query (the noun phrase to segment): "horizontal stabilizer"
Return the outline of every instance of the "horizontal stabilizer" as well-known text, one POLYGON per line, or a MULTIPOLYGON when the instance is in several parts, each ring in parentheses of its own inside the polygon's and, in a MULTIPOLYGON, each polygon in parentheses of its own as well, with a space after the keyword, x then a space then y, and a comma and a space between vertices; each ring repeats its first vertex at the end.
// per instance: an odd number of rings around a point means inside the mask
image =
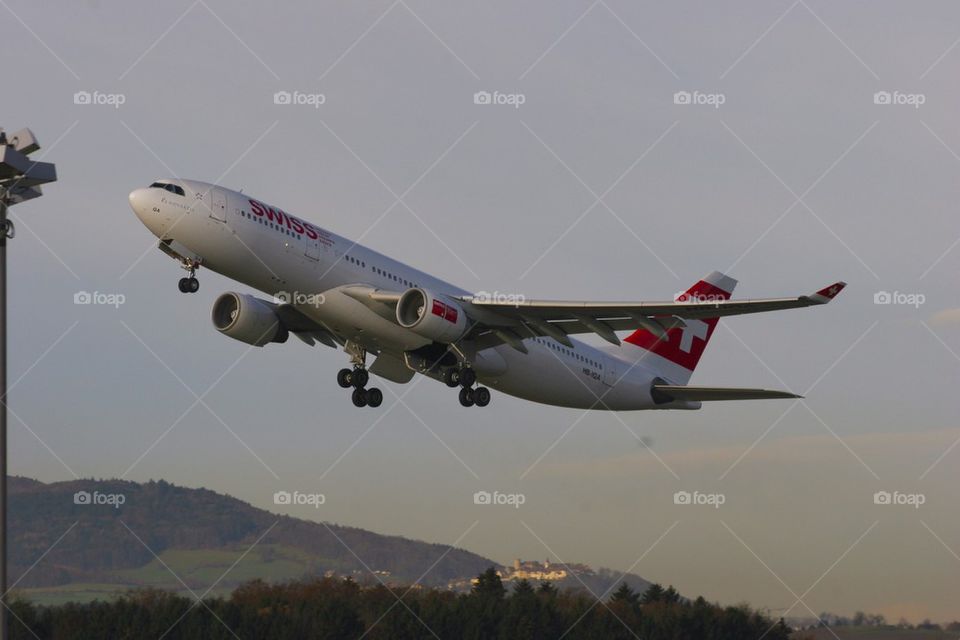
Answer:
POLYGON ((655 402, 688 401, 709 401, 732 400, 767 399, 801 398, 801 396, 789 392, 763 389, 746 388, 705 387, 677 385, 656 384, 651 387, 655 402))

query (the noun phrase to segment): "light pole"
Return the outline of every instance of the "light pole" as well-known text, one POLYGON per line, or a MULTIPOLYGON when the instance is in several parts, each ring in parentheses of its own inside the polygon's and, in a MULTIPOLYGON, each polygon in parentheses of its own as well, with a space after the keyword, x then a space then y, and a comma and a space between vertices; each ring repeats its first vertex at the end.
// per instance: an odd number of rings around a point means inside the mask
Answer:
POLYGON ((7 512, 8 508, 7 491, 7 466, 8 458, 7 435, 7 351, 6 250, 7 240, 14 237, 13 222, 7 219, 8 207, 42 195, 40 185, 57 180, 55 166, 51 163, 29 161, 27 156, 40 148, 30 129, 23 129, 7 137, 0 128, 0 406, 0 482, 0 640, 8 640, 9 634, 7 608, 7 561, 8 557, 7 512))

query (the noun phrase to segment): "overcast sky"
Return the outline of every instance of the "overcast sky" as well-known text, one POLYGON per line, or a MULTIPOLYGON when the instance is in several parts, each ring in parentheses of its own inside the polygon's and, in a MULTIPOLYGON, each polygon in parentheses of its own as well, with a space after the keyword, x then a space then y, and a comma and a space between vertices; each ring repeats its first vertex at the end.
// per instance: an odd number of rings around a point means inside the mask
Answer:
POLYGON ((751 3, 485 2, 244 3, 207 0, 149 4, 99 0, 59 4, 7 0, 0 51, 6 63, 1 127, 32 127, 61 178, 40 199, 14 208, 18 234, 11 246, 11 471, 48 481, 113 476, 208 487, 273 511, 275 490, 323 492, 323 508, 291 507, 287 513, 468 548, 505 563, 516 557, 582 562, 624 570, 726 603, 744 601, 790 615, 860 609, 913 618, 959 618, 960 514, 956 509, 960 434, 955 398, 960 367, 959 215, 960 6, 949 2, 755 2, 751 3), (715 403, 697 412, 590 413, 531 404, 497 393, 487 409, 463 410, 451 390, 430 380, 387 384, 381 409, 357 411, 334 381, 345 355, 295 341, 255 350, 216 333, 208 317, 215 296, 243 286, 201 270, 201 292, 185 297, 175 287, 182 273, 128 208, 127 193, 158 178, 180 175, 244 191, 465 288, 571 299, 665 299, 716 268, 738 279, 741 297, 805 294, 840 279, 850 287, 829 307, 723 320, 691 383, 784 388, 807 395, 806 401, 715 403), (520 508, 473 505, 477 490, 524 493, 520 508), (721 508, 673 504, 677 490, 724 495, 721 508), (78 291, 123 294, 121 307, 73 304, 78 291), (877 491, 924 496, 921 507, 874 504, 877 491), (521 104, 474 104, 480 91, 498 92, 521 104), (274 103, 281 91, 304 94, 323 105, 274 103), (881 291, 915 295, 875 305, 881 291), (75 93, 88 91, 94 104, 75 104, 75 93))

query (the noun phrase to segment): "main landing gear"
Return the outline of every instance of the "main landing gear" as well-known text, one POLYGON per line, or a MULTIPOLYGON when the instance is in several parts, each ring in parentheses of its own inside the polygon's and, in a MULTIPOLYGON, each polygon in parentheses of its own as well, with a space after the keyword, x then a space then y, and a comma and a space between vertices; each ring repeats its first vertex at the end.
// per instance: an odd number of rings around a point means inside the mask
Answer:
POLYGON ((345 388, 354 387, 351 398, 354 406, 359 407, 369 406, 372 407, 377 407, 381 405, 383 399, 383 395, 380 389, 374 387, 367 389, 365 387, 369 380, 369 374, 365 368, 358 366, 351 369, 345 368, 340 370, 337 375, 337 381, 340 387, 345 388))
POLYGON ((448 387, 454 388, 460 385, 459 400, 461 405, 465 407, 477 406, 482 407, 489 405, 491 397, 490 391, 485 387, 480 387, 472 388, 476 380, 476 373, 471 367, 460 367, 447 370, 444 375, 444 381, 448 387))
POLYGON ((383 400, 383 395, 380 389, 376 388, 367 389, 366 386, 369 381, 369 374, 365 367, 366 351, 363 347, 349 340, 345 346, 345 351, 349 354, 354 365, 352 369, 346 368, 340 370, 337 375, 337 382, 341 388, 354 388, 351 397, 354 406, 359 407, 365 406, 376 407, 380 406, 383 400))
POLYGON ((199 289, 199 282, 195 275, 196 271, 200 266, 198 262, 194 261, 191 261, 184 264, 184 269, 189 270, 189 276, 180 279, 178 285, 180 292, 185 293, 196 293, 199 289))
POLYGON ((380 389, 374 387, 367 389, 365 387, 369 380, 369 374, 365 368, 357 366, 352 369, 345 368, 340 370, 337 375, 337 381, 340 387, 345 388, 353 387, 354 390, 351 397, 354 406, 359 407, 369 406, 372 407, 377 407, 381 405, 383 399, 383 395, 380 389))

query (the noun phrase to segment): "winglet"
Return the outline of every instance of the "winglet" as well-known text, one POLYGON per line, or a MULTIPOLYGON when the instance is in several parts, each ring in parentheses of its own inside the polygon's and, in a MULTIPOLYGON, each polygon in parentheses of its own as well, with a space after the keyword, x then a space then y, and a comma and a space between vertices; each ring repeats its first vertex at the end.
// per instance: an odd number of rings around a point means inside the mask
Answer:
POLYGON ((809 296, 810 300, 817 304, 825 304, 829 302, 841 292, 846 285, 845 282, 840 281, 826 287, 809 296))

